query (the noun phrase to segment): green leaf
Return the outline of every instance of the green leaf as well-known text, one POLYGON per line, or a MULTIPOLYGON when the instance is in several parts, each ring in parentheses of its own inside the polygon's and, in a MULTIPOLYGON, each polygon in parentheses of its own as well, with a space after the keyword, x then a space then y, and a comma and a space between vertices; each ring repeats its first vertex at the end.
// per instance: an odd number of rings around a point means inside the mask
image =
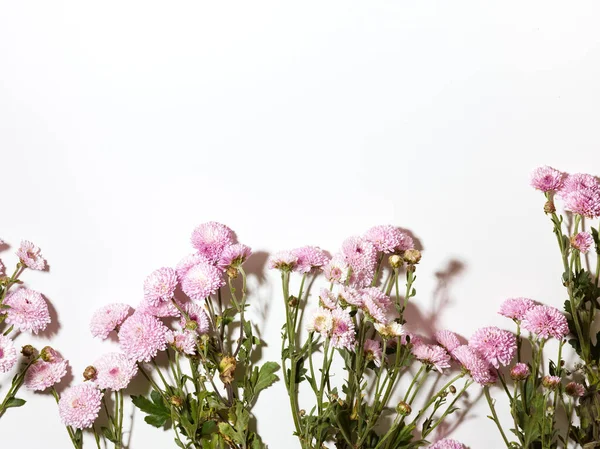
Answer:
POLYGON ((13 397, 6 402, 5 407, 6 408, 15 408, 23 406, 26 402, 25 400, 18 398, 13 397))
POLYGON ((167 417, 159 415, 149 415, 144 418, 145 422, 155 427, 159 428, 165 425, 169 417, 167 417))
POLYGON ((201 430, 201 434, 202 436, 206 436, 215 433, 218 429, 217 430, 217 425, 215 421, 206 421, 202 426, 201 430))
POLYGON ((261 391, 267 388, 279 379, 279 377, 273 373, 277 372, 280 368, 280 365, 275 362, 267 362, 262 365, 258 374, 258 378, 254 386, 254 395, 256 395, 261 391))
POLYGON ((131 396, 133 404, 146 414, 153 415, 165 416, 170 417, 170 409, 165 405, 163 400, 159 393, 153 391, 151 395, 152 401, 143 396, 131 396))
POLYGON ((113 430, 107 427, 102 426, 104 427, 101 427, 101 431, 104 437, 108 440, 113 443, 118 443, 118 440, 114 434, 113 430))

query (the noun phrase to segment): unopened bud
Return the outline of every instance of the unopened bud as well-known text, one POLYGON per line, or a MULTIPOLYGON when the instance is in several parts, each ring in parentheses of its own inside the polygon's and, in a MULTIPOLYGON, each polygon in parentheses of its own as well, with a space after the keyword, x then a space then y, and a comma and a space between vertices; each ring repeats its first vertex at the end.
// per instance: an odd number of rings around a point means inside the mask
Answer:
POLYGON ((556 210, 554 203, 552 200, 548 200, 544 205, 544 211, 546 214, 550 214, 555 212, 556 210))
POLYGON ((299 412, 299 416, 302 417, 306 415, 306 411, 303 409, 302 408, 299 412))
POLYGON ((452 384, 449 388, 450 393, 455 394, 456 392, 456 387, 453 385, 452 384))
POLYGON ((45 346, 41 351, 40 356, 43 361, 53 363, 62 359, 58 353, 58 352, 49 346, 45 346))
POLYGON ((402 401, 397 405, 396 409, 398 413, 399 414, 403 416, 408 416, 412 411, 412 409, 410 405, 403 401, 402 401))
POLYGON ((528 365, 524 363, 517 363, 516 365, 511 368, 510 375, 513 380, 517 381, 526 379, 530 374, 530 369, 528 365))
POLYGON ((220 377, 221 381, 225 384, 229 384, 233 383, 236 366, 236 359, 231 356, 226 356, 222 358, 219 365, 220 377))
POLYGON ((389 262, 392 268, 400 268, 403 264, 404 262, 401 256, 400 255, 394 254, 389 257, 389 262))
POLYGON ((28 344, 28 345, 23 346, 21 352, 25 357, 31 357, 35 356, 36 352, 36 350, 33 346, 28 344))
POLYGON ((95 367, 93 366, 89 366, 87 367, 86 367, 83 373, 83 376, 86 381, 96 380, 97 371, 95 367))
POLYGON ((288 301, 288 305, 291 307, 296 307, 298 304, 298 299, 294 296, 290 296, 288 301))
POLYGON ((418 264, 421 259, 421 253, 419 250, 415 249, 409 249, 405 251, 404 255, 404 259, 409 265, 413 265, 418 264))
POLYGON ((169 402, 173 405, 177 407, 181 407, 183 404, 183 400, 181 397, 177 396, 171 396, 169 400, 169 402))

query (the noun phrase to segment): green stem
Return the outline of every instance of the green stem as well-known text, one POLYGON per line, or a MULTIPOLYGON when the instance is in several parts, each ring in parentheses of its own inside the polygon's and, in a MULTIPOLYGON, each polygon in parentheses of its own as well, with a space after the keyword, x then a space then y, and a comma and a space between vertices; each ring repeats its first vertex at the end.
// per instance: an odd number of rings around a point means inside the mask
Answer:
MULTIPOLYGON (((83 445, 78 443, 75 433, 72 427, 70 426, 66 426, 66 429, 68 433, 72 443, 75 449, 81 449, 83 445)), ((51 387, 51 392, 56 401, 57 405, 59 403, 60 399, 60 397, 54 386, 51 387)))
POLYGON ((484 389, 484 393, 493 417, 493 421, 495 422, 498 429, 506 445, 506 447, 510 449, 510 444, 503 430, 498 418, 494 405, 493 401, 489 393, 489 387, 485 385, 484 389))

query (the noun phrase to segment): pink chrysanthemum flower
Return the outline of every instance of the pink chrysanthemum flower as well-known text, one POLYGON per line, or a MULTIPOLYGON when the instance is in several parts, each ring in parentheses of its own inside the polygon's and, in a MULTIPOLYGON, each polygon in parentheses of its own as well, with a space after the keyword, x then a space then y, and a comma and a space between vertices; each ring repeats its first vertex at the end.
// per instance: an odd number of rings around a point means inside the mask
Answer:
POLYGON ((271 256, 268 261, 268 268, 288 272, 295 270, 298 263, 298 257, 291 251, 280 251, 271 256))
POLYGON ((381 225, 370 228, 364 235, 364 238, 373 244, 377 250, 386 253, 392 253, 400 246, 402 239, 402 232, 396 227, 389 225, 381 225))
POLYGON ((437 342, 450 353, 459 346, 462 345, 458 337, 455 333, 448 330, 442 330, 435 332, 434 336, 437 342))
POLYGON ((67 426, 77 429, 81 429, 90 428, 99 415, 103 394, 94 383, 87 382, 67 389, 63 394, 59 401, 59 412, 62 422, 67 426))
POLYGON ((135 361, 127 357, 125 354, 113 352, 104 355, 93 364, 96 370, 96 380, 97 384, 100 389, 109 389, 114 391, 118 391, 126 388, 138 372, 138 367, 135 361))
POLYGON ((500 309, 498 313, 501 315, 514 320, 519 321, 523 320, 524 317, 527 312, 536 306, 536 302, 530 299, 518 297, 519 298, 511 298, 507 299, 501 304, 500 309))
POLYGON ((343 284, 347 281, 350 267, 341 254, 335 254, 332 258, 324 267, 323 271, 325 276, 328 281, 334 283, 343 284))
POLYGON ((331 312, 333 321, 331 333, 331 343, 332 347, 340 349, 343 348, 349 349, 353 348, 356 342, 355 327, 354 323, 348 311, 341 308, 337 308, 331 312))
POLYGON ((571 245, 582 253, 585 254, 591 249, 594 244, 593 238, 591 234, 587 232, 580 232, 571 238, 571 245))
POLYGON ((473 335, 469 341, 469 345, 478 351, 484 359, 496 368, 509 365, 516 353, 517 345, 515 335, 508 331, 500 329, 497 327, 485 327, 477 330, 473 335))
MULTIPOLYGON (((404 328, 401 323, 393 322, 389 322, 386 324, 377 323, 377 321, 374 325, 376 330, 381 336, 382 338, 387 339, 404 336, 405 332, 404 328)), ((406 344, 405 342, 402 344, 406 344)))
POLYGON ((548 338, 553 337, 559 340, 569 334, 568 323, 566 317, 556 308, 544 305, 538 305, 528 311, 525 315, 522 323, 522 327, 542 338, 548 338))
POLYGON ((310 246, 303 247, 292 250, 292 254, 298 258, 294 270, 301 273, 308 273, 315 270, 319 270, 329 262, 329 258, 323 250, 318 247, 310 246))
MULTIPOLYGON (((420 336, 414 333, 410 332, 404 332, 401 337, 400 342, 402 345, 406 345, 410 342, 411 346, 417 346, 423 344, 424 344, 423 338, 420 336)), ((374 326, 377 328, 377 325, 374 326)))
POLYGON ((197 334, 205 334, 209 332, 210 326, 209 320, 208 316, 206 312, 199 304, 191 303, 187 303, 184 308, 185 312, 189 319, 192 324, 188 323, 186 318, 182 316, 181 319, 181 325, 184 329, 195 330, 197 334))
POLYGON ((366 339, 363 347, 366 359, 366 360, 374 362, 377 367, 381 367, 382 363, 382 348, 381 344, 378 340, 366 339))
POLYGON ((170 301, 178 284, 177 272, 173 268, 162 267, 152 272, 144 281, 144 297, 147 302, 152 305, 157 306, 162 302, 170 301))
POLYGON ((148 362, 157 355, 158 351, 166 349, 168 329, 162 322, 155 317, 150 315, 137 312, 130 317, 122 324, 118 334, 120 346, 124 353, 130 358, 139 362, 148 362))
POLYGON ((43 391, 60 382, 63 377, 67 374, 68 362, 62 358, 52 362, 48 362, 41 360, 39 360, 32 364, 25 375, 24 384, 28 389, 35 391, 43 391))
POLYGON ((195 334, 191 331, 177 331, 173 332, 170 332, 167 338, 168 343, 177 351, 188 355, 194 355, 196 352, 196 338, 197 334, 195 334))
POLYGON ((128 316, 131 310, 129 305, 121 303, 114 303, 102 307, 94 313, 90 322, 90 330, 92 335, 102 339, 106 339, 112 331, 116 330, 125 320, 128 316))
POLYGON ((545 193, 551 191, 558 191, 563 185, 564 174, 561 172, 549 166, 542 166, 537 168, 531 173, 530 182, 532 187, 545 193))
POLYGON ((319 306, 332 310, 336 308, 338 303, 338 296, 328 289, 326 288, 321 288, 319 296, 319 306))
POLYGON ((318 307, 314 313, 311 320, 307 326, 308 331, 313 331, 319 333, 322 337, 327 338, 332 330, 333 328, 333 315, 331 310, 322 307, 318 307))
POLYGON ((226 269, 230 267, 235 268, 239 267, 249 258, 252 253, 251 248, 245 245, 237 243, 226 247, 220 257, 217 265, 222 268, 226 269))
POLYGON ((0 335, 0 373, 5 373, 13 368, 17 361, 17 352, 12 340, 6 336, 0 335))
POLYGON ((46 260, 42 257, 40 249, 30 241, 23 240, 19 248, 16 253, 22 263, 29 268, 33 270, 44 270, 46 266, 46 260))
POLYGON ((587 217, 592 218, 600 216, 600 184, 596 178, 587 174, 574 174, 567 177, 562 188, 559 193, 564 202, 565 210, 587 217))
POLYGON ((497 380, 497 375, 490 364, 482 358, 476 350, 466 345, 461 345, 453 351, 452 355, 459 361, 465 370, 469 372, 474 381, 482 385, 489 385, 494 384, 497 380))
POLYGON ((377 251, 372 243, 362 237, 354 236, 345 240, 342 245, 342 253, 346 261, 351 266, 351 283, 357 288, 369 286, 372 282, 377 261, 377 251))
POLYGON ((208 222, 198 226, 192 233, 191 241, 193 246, 197 249, 199 253, 213 262, 217 262, 221 256, 225 248, 233 243, 234 239, 234 234, 232 230, 225 225, 215 222, 208 222))
POLYGON ((10 306, 6 313, 6 323, 13 325, 21 331, 27 331, 36 334, 40 331, 43 331, 51 321, 48 306, 46 302, 40 293, 27 288, 19 288, 8 295, 5 299, 4 304, 10 306))
POLYGON ((141 301, 136 310, 136 312, 144 313, 150 315, 160 318, 174 317, 176 318, 180 317, 180 313, 176 306, 170 301, 166 302, 161 302, 157 305, 150 304, 149 302, 144 299, 141 301))
POLYGON ((561 383, 561 378, 558 376, 551 376, 547 375, 542 378, 542 384, 545 388, 550 389, 556 389, 561 383))
POLYGON ((438 441, 429 447, 429 449, 466 449, 466 447, 461 443, 457 441, 452 439, 445 438, 443 439, 438 441))
POLYGON ((582 384, 574 382, 569 382, 565 387, 565 391, 569 396, 576 397, 580 397, 584 396, 585 392, 585 388, 582 384))
POLYGON ((511 368, 510 375, 513 380, 517 381, 526 379, 530 374, 531 373, 530 369, 528 365, 524 363, 517 363, 511 368))
POLYGON ((351 287, 343 286, 339 289, 338 298, 342 306, 346 306, 349 305, 357 307, 363 307, 363 292, 351 287))
POLYGON ((361 290, 363 305, 362 309, 366 314, 374 320, 380 323, 385 324, 389 322, 388 314, 392 305, 392 300, 380 290, 374 286, 369 288, 365 288, 361 290))
POLYGON ((451 358, 450 356, 443 347, 437 345, 421 344, 422 345, 412 346, 411 353, 421 362, 431 366, 441 373, 443 372, 443 369, 450 367, 450 362, 451 358))
POLYGON ((200 263, 211 263, 211 261, 204 256, 195 252, 194 254, 190 254, 186 256, 177 264, 176 269, 177 274, 180 281, 183 279, 189 270, 191 268, 200 263))
POLYGON ((181 282, 182 289, 186 295, 195 300, 203 300, 216 292, 221 287, 225 285, 225 282, 219 269, 208 263, 204 262, 200 262, 188 270, 181 282))

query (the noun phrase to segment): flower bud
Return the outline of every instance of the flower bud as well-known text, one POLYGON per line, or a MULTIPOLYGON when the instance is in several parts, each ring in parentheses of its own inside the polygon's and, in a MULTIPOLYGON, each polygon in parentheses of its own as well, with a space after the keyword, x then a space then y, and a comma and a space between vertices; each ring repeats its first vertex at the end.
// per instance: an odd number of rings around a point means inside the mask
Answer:
POLYGON ((412 409, 410 405, 403 401, 402 401, 397 405, 396 410, 400 415, 404 416, 408 416, 412 411, 412 409))
POLYGON ((21 352, 25 357, 34 357, 36 353, 36 349, 31 345, 28 344, 28 345, 23 346, 21 352))
POLYGON ((236 366, 236 359, 231 356, 226 356, 222 358, 219 365, 220 377, 221 381, 225 384, 229 384, 233 382, 236 366))
POLYGON ((555 212, 556 211, 554 203, 552 200, 548 200, 544 205, 544 210, 545 214, 550 214, 555 212))
POLYGON ((183 400, 181 397, 177 396, 171 396, 169 400, 170 404, 171 404, 177 407, 181 407, 182 406, 184 401, 183 400))
POLYGON ((549 376, 547 375, 542 378, 542 384, 545 388, 550 389, 556 389, 561 382, 561 378, 557 376, 549 376))
POLYGON ((569 382, 565 387, 565 391, 569 396, 576 397, 580 397, 584 395, 585 393, 585 387, 581 384, 574 382, 569 382))
POLYGON ((396 254, 389 256, 389 262, 391 267, 394 268, 400 268, 403 264, 404 262, 401 256, 396 254))
POLYGON ((53 363, 58 361, 62 359, 58 353, 58 352, 49 346, 45 346, 41 351, 40 356, 42 360, 46 362, 53 363))
POLYGON ((510 375, 513 380, 518 381, 526 379, 530 374, 530 369, 528 365, 524 363, 517 363, 516 365, 511 368, 510 375))
POLYGON ((289 296, 288 305, 291 307, 296 307, 298 304, 298 299, 294 296, 290 295, 292 296, 289 296))
POLYGON ((405 251, 404 255, 404 259, 409 265, 413 265, 418 264, 421 258, 421 253, 419 250, 415 249, 409 249, 405 251))
POLYGON ((453 385, 452 384, 449 388, 450 393, 455 394, 456 392, 457 391, 455 386, 453 385))
POLYGON ((302 410, 299 410, 299 416, 302 417, 306 415, 306 411, 304 409, 300 409, 302 410))
POLYGON ((93 366, 90 366, 86 367, 83 373, 83 376, 86 381, 91 381, 96 379, 97 371, 95 367, 93 366))

